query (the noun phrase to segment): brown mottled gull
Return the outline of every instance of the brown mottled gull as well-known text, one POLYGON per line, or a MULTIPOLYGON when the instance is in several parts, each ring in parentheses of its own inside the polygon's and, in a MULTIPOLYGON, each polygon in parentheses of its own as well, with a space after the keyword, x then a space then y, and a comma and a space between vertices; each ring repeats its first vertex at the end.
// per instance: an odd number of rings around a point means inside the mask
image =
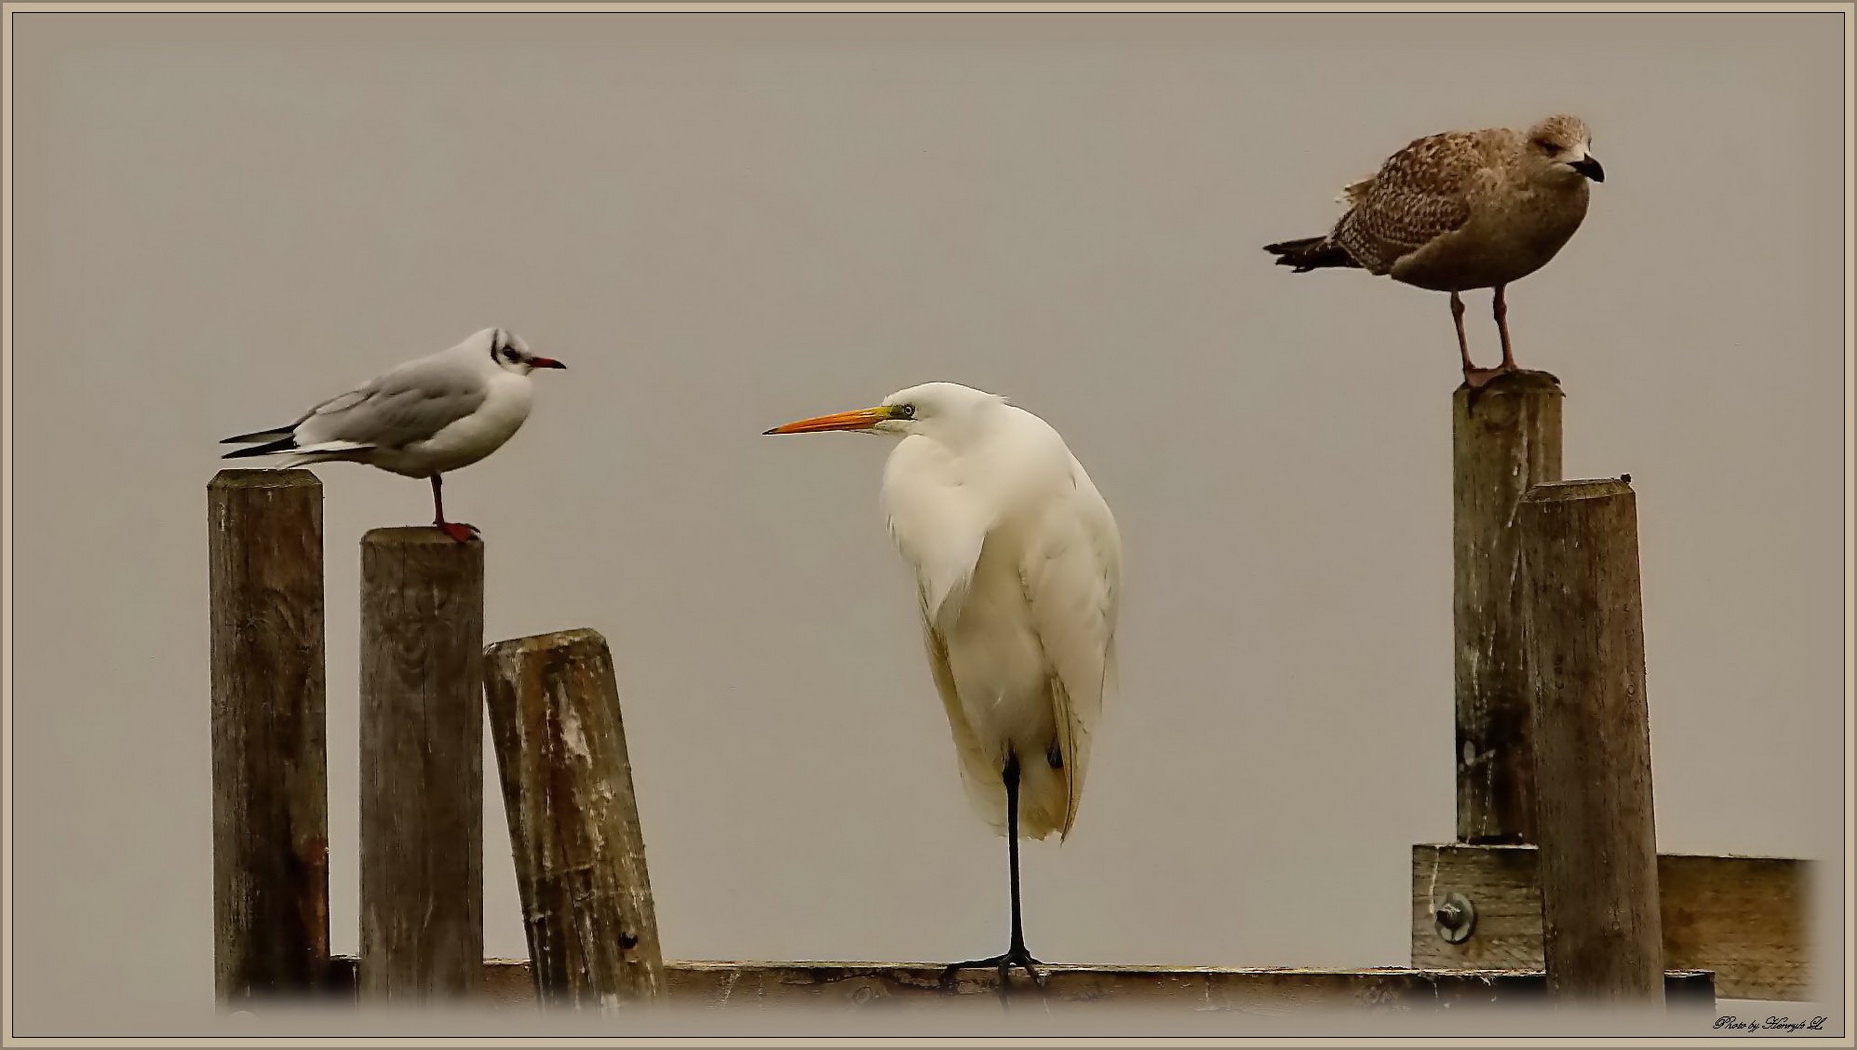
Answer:
POLYGON ((1416 140, 1388 158, 1376 174, 1346 187, 1339 201, 1350 206, 1328 235, 1267 245, 1279 265, 1293 266, 1298 273, 1324 267, 1354 267, 1425 289, 1449 292, 1466 384, 1474 388, 1516 367, 1506 321, 1505 286, 1545 265, 1570 238, 1586 215, 1589 181, 1603 181, 1604 170, 1590 152, 1590 131, 1578 117, 1556 114, 1524 131, 1504 128, 1438 134, 1416 140), (1493 311, 1503 350, 1502 365, 1493 369, 1475 369, 1468 353, 1460 291, 1493 287, 1493 311))

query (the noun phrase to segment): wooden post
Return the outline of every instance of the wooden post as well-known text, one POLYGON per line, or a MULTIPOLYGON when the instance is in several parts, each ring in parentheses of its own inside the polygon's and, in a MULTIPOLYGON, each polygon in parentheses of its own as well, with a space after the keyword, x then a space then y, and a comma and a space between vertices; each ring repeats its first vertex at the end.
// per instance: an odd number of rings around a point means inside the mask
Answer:
POLYGON ((1453 398, 1453 533, 1457 810, 1457 838, 1465 843, 1519 843, 1535 841, 1529 683, 1521 643, 1520 543, 1516 525, 1516 506, 1533 484, 1562 478, 1562 393, 1557 379, 1548 373, 1523 371, 1499 376, 1479 391, 1460 386, 1453 398))
POLYGON ((666 985, 613 665, 608 645, 597 631, 582 629, 505 641, 491 646, 484 653, 486 694, 523 908, 535 990, 544 1006, 615 1008, 623 1002, 656 999, 666 985))
POLYGON ((1550 992, 1560 998, 1662 1003, 1663 960, 1652 795, 1635 494, 1623 479, 1542 484, 1532 488, 1519 508, 1527 602, 1523 629, 1535 694, 1535 753, 1545 962, 1550 992))
POLYGON ((237 1005, 256 997, 314 991, 321 983, 329 958, 322 513, 320 481, 307 470, 221 470, 208 485, 216 996, 223 1006, 237 1005))
MULTIPOLYGON (((1204 966, 1084 965, 1053 963, 1040 965, 1047 979, 1039 998, 1040 1012, 1113 1028, 1126 1020, 1128 1010, 1178 1011, 1180 1018, 1231 1013, 1233 1023, 1329 1021, 1339 1009, 1403 1023, 1429 1015, 1447 1020, 1480 1017, 1514 1031, 1516 1006, 1530 1013, 1542 1003, 1546 980, 1540 968, 1450 970, 1385 967, 1351 970, 1308 968, 1242 969, 1204 966)), ((666 961, 664 999, 708 1016, 802 1010, 862 1013, 873 1026, 894 1025, 902 1014, 949 1016, 950 1010, 996 1027, 1000 1022, 996 972, 981 967, 963 972, 951 988, 941 982, 944 965, 919 962, 666 961)), ((528 1007, 537 998, 528 960, 490 959, 485 962, 484 1004, 494 1007, 528 1007)), ((1671 971, 1665 978, 1670 1011, 1707 1026, 1717 1015, 1713 972, 1671 971)), ((331 964, 330 998, 353 994, 355 958, 338 956, 331 964)), ((1050 1044, 1064 1034, 1093 1034, 1039 1028, 1050 1044)), ((1230 1030, 1231 1023, 1197 1031, 1216 1036, 1230 1030)))
MULTIPOLYGON (((1822 878, 1819 862, 1787 858, 1659 853, 1658 885, 1665 971, 1713 970, 1716 990, 1723 998, 1810 1001, 1816 985, 1809 916, 1814 884, 1822 878)), ((1539 848, 1531 845, 1485 846, 1445 843, 1415 845, 1412 860, 1411 965, 1419 969, 1544 969, 1539 848), (1461 901, 1460 914, 1453 916, 1446 904, 1461 901)))
POLYGON ((482 983, 482 648, 484 551, 481 542, 458 543, 432 527, 373 529, 362 539, 360 843, 362 925, 359 989, 364 998, 398 1001, 473 994, 482 983))

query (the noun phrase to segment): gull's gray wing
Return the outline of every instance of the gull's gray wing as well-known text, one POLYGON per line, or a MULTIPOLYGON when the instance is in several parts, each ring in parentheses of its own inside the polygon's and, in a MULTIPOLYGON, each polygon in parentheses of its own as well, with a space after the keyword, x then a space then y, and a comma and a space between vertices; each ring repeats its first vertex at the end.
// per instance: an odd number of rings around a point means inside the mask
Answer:
POLYGON ((488 396, 488 386, 483 375, 454 356, 435 355, 400 365, 358 388, 320 403, 304 416, 294 432, 299 449, 331 442, 378 448, 398 448, 430 438, 450 424, 475 412, 488 396))

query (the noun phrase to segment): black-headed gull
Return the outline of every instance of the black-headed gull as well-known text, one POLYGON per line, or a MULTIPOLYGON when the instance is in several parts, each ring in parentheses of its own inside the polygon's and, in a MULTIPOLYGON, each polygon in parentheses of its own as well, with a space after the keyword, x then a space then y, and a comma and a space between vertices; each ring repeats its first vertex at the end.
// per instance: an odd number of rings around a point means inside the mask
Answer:
POLYGON ((224 455, 224 459, 270 455, 287 456, 276 467, 331 461, 362 462, 403 476, 430 478, 435 506, 435 525, 453 539, 465 543, 476 531, 473 526, 444 520, 440 475, 480 461, 504 444, 526 420, 532 404, 531 371, 536 368, 565 368, 560 361, 535 355, 519 337, 503 329, 486 328, 446 350, 405 363, 356 388, 319 404, 289 425, 228 437, 221 442, 253 445, 224 455))

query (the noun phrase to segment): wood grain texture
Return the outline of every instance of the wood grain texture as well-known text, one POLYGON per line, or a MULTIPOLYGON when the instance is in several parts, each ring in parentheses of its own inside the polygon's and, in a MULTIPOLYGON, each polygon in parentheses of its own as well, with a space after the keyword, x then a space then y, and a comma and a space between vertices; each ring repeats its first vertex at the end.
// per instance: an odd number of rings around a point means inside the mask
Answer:
POLYGON ((1525 591, 1523 638, 1534 694, 1534 751, 1545 970, 1556 998, 1633 1002, 1659 999, 1664 966, 1654 824, 1635 494, 1624 480, 1549 482, 1531 488, 1518 509, 1525 591))
POLYGON ((360 840, 361 856, 361 991, 368 999, 406 1001, 470 993, 481 984, 482 936, 483 545, 477 539, 461 545, 431 527, 373 529, 362 539, 360 840))
POLYGON ((309 470, 221 470, 208 485, 211 702, 214 852, 215 979, 217 999, 229 1007, 259 997, 307 992, 320 980, 329 958, 323 552, 321 484, 309 470))
POLYGON ((1454 648, 1458 840, 1465 842, 1535 842, 1529 686, 1521 642, 1520 542, 1515 522, 1517 506, 1532 484, 1562 477, 1562 391, 1556 378, 1544 372, 1522 371, 1499 376, 1479 391, 1459 387, 1453 398, 1453 536, 1454 648))
MULTIPOLYGON (((1806 915, 1815 866, 1809 861, 1779 858, 1661 854, 1657 861, 1665 967, 1716 972, 1716 992, 1726 998, 1802 1001, 1813 997, 1806 915)), ((1539 856, 1536 847, 1424 844, 1413 846, 1411 960, 1415 968, 1540 969, 1543 965, 1539 856), (1441 938, 1433 922, 1439 904, 1452 892, 1464 895, 1476 909, 1476 922, 1468 939, 1455 945, 1441 938)))
MULTIPOLYGON (((1358 970, 1046 965, 1049 981, 1043 994, 1020 975, 1014 975, 1013 997, 1039 1001, 1053 1009, 1136 1006, 1185 1011, 1283 1012, 1298 1009, 1348 1007, 1401 1011, 1537 1004, 1545 1000, 1545 978, 1541 971, 1484 970, 1478 971, 1422 970, 1389 967, 1358 970)), ((884 1010, 954 1009, 1000 1011, 995 972, 972 970, 947 994, 937 986, 942 966, 924 963, 664 961, 670 1004, 736 1010, 818 1006, 884 1010)), ((509 1008, 535 1004, 535 993, 526 960, 486 960, 480 996, 486 1001, 509 1008)), ((1715 1002, 1712 973, 1675 970, 1666 976, 1670 1004, 1713 1017, 1715 1002)), ((353 960, 340 958, 333 962, 327 987, 338 997, 354 987, 353 960)))
POLYGON ((583 629, 498 642, 484 651, 486 699, 505 804, 536 991, 545 1006, 611 1011, 628 1002, 656 998, 664 983, 655 916, 612 659, 606 642, 595 630, 583 629))

